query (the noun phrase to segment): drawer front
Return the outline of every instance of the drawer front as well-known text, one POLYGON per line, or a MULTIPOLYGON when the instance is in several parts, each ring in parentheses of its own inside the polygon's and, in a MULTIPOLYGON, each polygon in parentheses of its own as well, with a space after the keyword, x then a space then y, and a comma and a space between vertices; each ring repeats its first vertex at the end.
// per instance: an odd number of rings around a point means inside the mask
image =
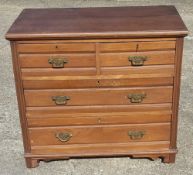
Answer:
POLYGON ((174 76, 174 65, 161 65, 159 66, 152 66, 134 67, 102 67, 101 70, 101 74, 104 75, 128 75, 135 74, 137 75, 142 74, 147 74, 151 75, 151 74, 155 75, 170 76, 170 77, 174 76))
POLYGON ((39 127, 66 126, 71 125, 69 126, 76 125, 95 125, 116 124, 128 124, 159 123, 170 122, 171 120, 171 111, 150 111, 148 112, 119 112, 103 113, 97 112, 99 113, 72 113, 68 114, 64 113, 56 113, 54 114, 50 113, 46 115, 27 115, 28 126, 31 127, 39 127))
POLYGON ((153 65, 159 65, 170 64, 174 64, 175 51, 150 51, 148 52, 139 52, 121 53, 102 53, 99 55, 100 59, 100 65, 103 67, 109 67, 134 66, 153 65))
POLYGON ((66 106, 81 105, 114 105, 118 104, 123 105, 150 103, 168 103, 172 102, 172 94, 173 86, 167 86, 165 87, 152 87, 130 88, 98 89, 90 89, 64 90, 60 89, 56 90, 26 90, 24 91, 26 103, 27 106, 57 106, 57 105, 61 106, 66 105, 66 106))
POLYGON ((52 69, 59 68, 69 68, 88 67, 96 67, 96 63, 95 54, 89 53, 83 53, 81 54, 20 54, 19 57, 21 68, 54 68, 52 69))
POLYGON ((23 78, 28 77, 33 77, 50 76, 52 77, 57 76, 85 76, 96 75, 96 68, 67 68, 61 69, 45 68, 22 68, 21 70, 22 76, 23 78))
POLYGON ((105 87, 113 87, 111 88, 120 87, 126 87, 131 86, 129 87, 136 86, 154 86, 169 85, 173 85, 173 77, 153 77, 149 78, 132 78, 112 79, 94 79, 96 78, 91 79, 73 80, 29 80, 23 80, 23 85, 25 89, 50 89, 65 88, 69 89, 82 88, 86 88, 105 87))
POLYGON ((147 141, 169 141, 170 137, 170 123, 165 123, 163 124, 147 124, 125 125, 117 125, 95 126, 91 126, 93 127, 87 126, 66 127, 50 128, 29 128, 29 135, 32 146, 55 145, 72 144, 81 144, 104 143, 121 143, 147 141))
POLYGON ((65 53, 66 52, 95 52, 95 44, 93 43, 49 43, 39 44, 35 43, 37 44, 18 44, 17 49, 19 53, 46 53, 61 52, 65 53))
POLYGON ((131 42, 126 42, 108 43, 100 43, 100 52, 128 52, 134 51, 132 52, 139 51, 143 51, 150 50, 148 51, 155 50, 173 50, 175 49, 175 45, 176 41, 144 41, 146 42, 140 41, 135 41, 131 42))

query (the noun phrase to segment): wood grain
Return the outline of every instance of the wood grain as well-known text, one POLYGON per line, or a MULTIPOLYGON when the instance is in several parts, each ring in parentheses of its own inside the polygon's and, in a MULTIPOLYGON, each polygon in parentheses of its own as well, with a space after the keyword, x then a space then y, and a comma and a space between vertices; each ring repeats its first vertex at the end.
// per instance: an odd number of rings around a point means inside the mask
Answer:
POLYGON ((170 137, 170 124, 168 123, 163 123, 159 124, 144 124, 122 125, 116 125, 94 126, 91 127, 89 126, 64 127, 32 128, 29 129, 31 145, 34 146, 56 145, 79 144, 102 143, 122 143, 146 141, 169 141, 170 137), (145 131, 145 136, 138 140, 132 140, 128 135, 128 131, 145 131), (62 142, 58 139, 55 137, 56 133, 60 133, 61 132, 67 132, 72 134, 72 136, 70 140, 66 142, 62 142))
POLYGON ((168 141, 156 141, 152 142, 139 142, 121 143, 105 144, 79 144, 67 145, 37 146, 32 146, 32 154, 37 155, 37 154, 42 155, 40 154, 49 155, 54 155, 54 154, 58 157, 59 155, 72 156, 81 156, 82 158, 82 155, 88 156, 101 155, 107 156, 112 155, 129 155, 129 154, 133 155, 134 153, 147 152, 153 151, 154 152, 158 151, 161 152, 161 151, 166 152, 168 151, 169 143, 168 141))
POLYGON ((136 75, 143 74, 163 74, 163 76, 166 75, 172 77, 174 74, 174 65, 160 65, 158 66, 151 66, 129 67, 102 67, 101 70, 101 74, 104 75, 127 75, 138 74, 136 75))
POLYGON ((64 65, 64 68, 72 68, 77 67, 75 68, 84 67, 96 67, 95 53, 86 53, 78 54, 72 53, 74 54, 19 54, 19 59, 21 67, 22 68, 51 68, 52 66, 53 65, 49 64, 49 59, 52 58, 64 58, 69 62, 64 65))
POLYGON ((71 114, 62 113, 38 115, 27 115, 28 126, 31 127, 46 127, 50 126, 50 127, 54 126, 58 126, 79 125, 94 125, 115 124, 129 124, 150 123, 159 123, 170 122, 171 120, 171 111, 151 111, 147 112, 121 112, 101 113, 69 113, 71 114))
POLYGON ((144 65, 153 65, 174 64, 175 51, 151 51, 147 52, 131 52, 121 53, 123 52, 115 53, 101 53, 100 56, 100 63, 102 67, 112 67, 131 66, 131 62, 128 60, 129 56, 145 56, 147 57, 147 61, 144 62, 144 65))
POLYGON ((75 39, 79 38, 83 39, 88 38, 131 38, 142 37, 140 38, 149 37, 167 37, 184 36, 188 34, 187 29, 174 6, 138 6, 134 7, 133 6, 129 7, 108 7, 86 8, 70 8, 32 9, 27 9, 23 10, 19 17, 14 23, 7 33, 5 38, 12 40, 16 39, 19 40, 26 39, 24 40, 35 39, 75 39))
POLYGON ((94 52, 95 50, 95 45, 92 43, 62 43, 44 44, 40 44, 36 43, 38 44, 18 44, 17 48, 19 53, 46 53, 63 52, 61 53, 70 52, 94 52))
POLYGON ((162 113, 163 112, 164 113, 168 111, 171 111, 172 107, 172 104, 170 103, 166 103, 162 104, 146 104, 126 105, 112 105, 114 106, 106 105, 86 106, 65 106, 45 107, 27 107, 26 110, 27 111, 26 114, 28 117, 35 116, 42 116, 53 115, 75 113, 102 113, 121 112, 151 112, 153 111, 162 113))
POLYGON ((52 89, 60 89, 65 88, 69 89, 84 88, 97 88, 95 87, 102 88, 106 87, 104 88, 110 87, 114 88, 118 87, 122 87, 145 86, 162 86, 167 85, 165 86, 173 85, 173 77, 165 77, 159 78, 161 77, 151 78, 132 78, 112 79, 104 79, 106 78, 101 79, 97 79, 94 77, 89 79, 65 80, 23 80, 23 85, 25 89, 47 89, 45 88, 52 89))
POLYGON ((146 96, 142 102, 141 103, 141 104, 146 103, 168 103, 172 102, 172 88, 171 86, 168 86, 164 87, 152 87, 130 88, 98 89, 85 89, 67 90, 69 89, 64 90, 60 89, 56 90, 25 90, 24 92, 25 96, 26 104, 28 107, 33 106, 56 106, 55 102, 52 99, 53 96, 69 96, 70 100, 65 104, 65 106, 90 105, 120 105, 118 104, 126 105, 126 104, 130 105, 132 104, 128 98, 127 96, 130 94, 146 94, 146 96))
POLYGON ((61 69, 45 68, 23 68, 21 69, 22 75, 22 77, 26 77, 37 76, 41 77, 42 76, 77 76, 83 76, 96 75, 96 68, 92 67, 93 68, 69 68, 61 69))

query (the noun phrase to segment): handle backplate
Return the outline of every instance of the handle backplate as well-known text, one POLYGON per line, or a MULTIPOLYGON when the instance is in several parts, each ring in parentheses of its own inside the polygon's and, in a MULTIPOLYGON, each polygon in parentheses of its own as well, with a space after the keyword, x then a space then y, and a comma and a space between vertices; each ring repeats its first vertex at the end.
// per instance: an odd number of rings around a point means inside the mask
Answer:
POLYGON ((133 103, 141 103, 146 96, 146 94, 144 93, 140 94, 130 94, 128 95, 128 99, 130 99, 130 102, 133 103))
POLYGON ((53 96, 52 99, 52 101, 54 101, 56 105, 63 105, 67 104, 67 101, 71 99, 70 98, 69 96, 53 96))
POLYGON ((50 58, 48 61, 48 63, 52 65, 53 68, 64 68, 64 64, 68 63, 68 60, 65 58, 50 58))
POLYGON ((67 132, 61 132, 59 133, 58 133, 55 135, 57 139, 58 139, 62 142, 66 142, 69 141, 72 136, 72 134, 67 132))
POLYGON ((145 134, 145 131, 128 131, 128 136, 129 136, 131 140, 135 140, 142 139, 145 134))
POLYGON ((132 66, 143 66, 145 61, 147 60, 147 56, 129 56, 128 60, 130 61, 132 66))

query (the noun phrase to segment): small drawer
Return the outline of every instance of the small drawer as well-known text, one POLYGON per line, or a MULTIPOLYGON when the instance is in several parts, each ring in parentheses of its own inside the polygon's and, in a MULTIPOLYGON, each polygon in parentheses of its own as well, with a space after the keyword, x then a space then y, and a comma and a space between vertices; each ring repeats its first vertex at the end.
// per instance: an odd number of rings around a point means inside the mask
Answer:
POLYGON ((147 52, 138 52, 120 53, 102 53, 98 56, 100 56, 100 65, 103 67, 111 67, 132 66, 136 67, 137 66, 156 65, 161 65, 174 64, 175 51, 151 51, 147 52))
POLYGON ((26 106, 68 106, 101 105, 129 105, 133 104, 154 103, 168 103, 172 102, 172 96, 173 86, 166 86, 164 87, 147 87, 125 88, 116 88, 110 89, 106 88, 96 89, 80 89, 72 90, 68 89, 62 90, 64 89, 50 90, 26 90, 24 91, 26 103, 26 106))
POLYGON ((61 52, 65 53, 66 52, 94 52, 95 50, 95 44, 93 43, 43 43, 35 43, 33 44, 18 44, 17 49, 19 53, 46 53, 61 52))
POLYGON ((130 142, 159 141, 169 141, 170 137, 170 123, 165 123, 161 124, 157 123, 155 124, 142 124, 124 125, 120 125, 88 126, 63 127, 30 128, 29 131, 30 142, 32 146, 37 146, 56 145, 79 144, 83 144, 106 143, 126 143, 130 142))
POLYGON ((54 68, 52 69, 59 68, 69 68, 88 67, 96 67, 96 63, 95 54, 93 53, 85 53, 77 54, 73 53, 75 54, 20 54, 19 57, 20 64, 21 68, 54 68))

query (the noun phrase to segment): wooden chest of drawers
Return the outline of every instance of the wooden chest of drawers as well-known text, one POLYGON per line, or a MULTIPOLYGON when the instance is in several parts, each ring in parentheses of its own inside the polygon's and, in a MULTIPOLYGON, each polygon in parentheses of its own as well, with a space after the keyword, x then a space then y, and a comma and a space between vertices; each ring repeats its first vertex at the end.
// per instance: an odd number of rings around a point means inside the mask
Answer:
POLYGON ((21 13, 6 35, 7 39, 11 41, 13 63, 24 144, 25 156, 27 167, 36 167, 40 160, 65 159, 73 157, 110 156, 119 156, 124 155, 135 157, 163 158, 164 162, 170 163, 174 162, 176 153, 177 121, 179 95, 181 62, 183 45, 183 37, 187 35, 187 30, 176 10, 173 6, 155 6, 153 7, 125 7, 103 8, 63 9, 26 9, 21 13))

